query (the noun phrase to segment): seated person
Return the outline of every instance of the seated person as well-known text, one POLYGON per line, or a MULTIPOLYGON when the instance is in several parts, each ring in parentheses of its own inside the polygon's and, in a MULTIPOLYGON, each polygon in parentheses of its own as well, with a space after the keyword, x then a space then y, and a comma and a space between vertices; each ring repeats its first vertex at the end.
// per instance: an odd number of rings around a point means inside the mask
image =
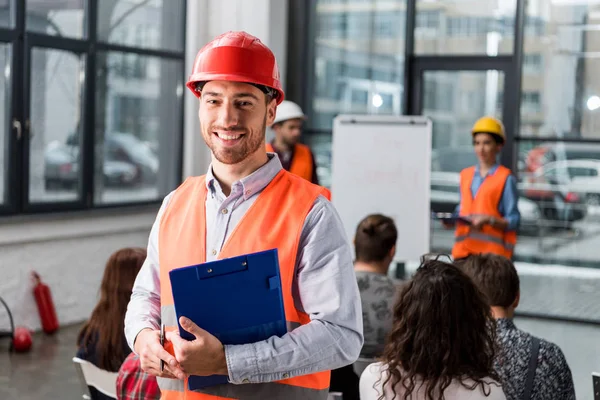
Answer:
MULTIPOLYGON (((387 276, 389 266, 395 254, 397 236, 397 229, 392 219, 383 215, 375 214, 366 217, 358 225, 354 239, 356 257, 354 265, 356 277, 361 297, 363 316, 364 345, 361 351, 361 358, 374 358, 382 354, 387 334, 391 331, 394 299, 397 291, 395 283, 387 276)), ((345 367, 332 371, 330 391, 343 393, 344 400, 351 400, 358 399, 359 376, 355 372, 353 364, 345 367)))
POLYGON ((502 380, 504 391, 508 400, 533 399, 537 400, 548 399, 576 399, 571 371, 561 350, 557 345, 535 337, 517 328, 513 321, 515 310, 518 306, 520 298, 520 281, 516 270, 512 262, 503 256, 491 254, 472 255, 457 263, 458 267, 469 276, 487 298, 492 313, 497 323, 497 339, 501 350, 496 360, 495 368, 502 380))
POLYGON ((414 277, 402 289, 394 309, 394 322, 381 361, 370 365, 365 369, 360 379, 360 400, 393 399, 434 400, 442 398, 449 400, 506 400, 498 377, 493 368, 495 337, 494 322, 484 297, 468 277, 452 264, 435 259, 423 260, 414 277))
POLYGON ((354 267, 362 302, 363 318, 364 344, 359 357, 366 358, 374 358, 380 356, 383 352, 385 340, 392 328, 393 305, 397 291, 397 287, 387 274, 396 250, 397 230, 393 220, 385 216, 376 214, 368 216, 360 222, 357 228, 354 241, 356 256, 354 267))
POLYGON ((142 371, 139 357, 132 351, 126 359, 119 370, 117 381, 117 400, 157 400, 161 398, 161 393, 157 383, 156 377, 148 374, 142 371))
MULTIPOLYGON (((77 357, 89 361, 101 369, 112 372, 117 372, 131 351, 126 341, 124 333, 124 320, 127 307, 135 279, 146 257, 146 250, 139 248, 126 248, 117 251, 111 255, 107 262, 100 288, 100 298, 89 319, 79 332, 77 343, 78 348, 77 357)), ((112 399, 90 386, 90 393, 93 400, 99 400, 112 399)))

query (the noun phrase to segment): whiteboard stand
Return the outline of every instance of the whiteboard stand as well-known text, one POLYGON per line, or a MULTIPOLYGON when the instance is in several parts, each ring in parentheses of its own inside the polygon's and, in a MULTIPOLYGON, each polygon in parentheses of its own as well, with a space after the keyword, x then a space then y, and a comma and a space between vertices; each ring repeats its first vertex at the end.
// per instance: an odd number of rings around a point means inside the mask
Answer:
POLYGON ((403 263, 409 261, 420 260, 421 256, 429 252, 430 242, 430 183, 432 123, 428 117, 418 116, 344 115, 340 115, 334 119, 332 145, 332 201, 338 212, 344 225, 348 240, 352 243, 357 225, 367 215, 377 213, 386 215, 394 219, 398 230, 398 240, 395 261, 403 263))

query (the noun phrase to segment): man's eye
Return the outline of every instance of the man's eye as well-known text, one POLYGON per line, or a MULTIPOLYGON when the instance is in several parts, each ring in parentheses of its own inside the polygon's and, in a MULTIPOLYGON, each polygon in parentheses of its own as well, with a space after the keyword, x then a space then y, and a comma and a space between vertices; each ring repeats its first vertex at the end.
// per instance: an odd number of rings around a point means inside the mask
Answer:
POLYGON ((238 103, 240 106, 245 107, 250 106, 253 104, 250 102, 246 101, 242 101, 238 103))
POLYGON ((217 104, 217 100, 211 99, 206 101, 208 102, 206 103, 211 104, 217 104))

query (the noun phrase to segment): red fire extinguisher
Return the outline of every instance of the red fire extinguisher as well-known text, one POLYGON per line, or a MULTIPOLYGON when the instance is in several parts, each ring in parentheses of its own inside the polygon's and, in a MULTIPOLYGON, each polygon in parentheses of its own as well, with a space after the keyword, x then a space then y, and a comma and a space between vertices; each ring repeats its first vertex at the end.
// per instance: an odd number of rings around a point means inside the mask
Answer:
POLYGON ((47 334, 51 334, 58 330, 59 325, 51 293, 49 288, 46 284, 42 283, 39 274, 32 272, 32 276, 34 283, 33 293, 36 301, 43 330, 47 334))

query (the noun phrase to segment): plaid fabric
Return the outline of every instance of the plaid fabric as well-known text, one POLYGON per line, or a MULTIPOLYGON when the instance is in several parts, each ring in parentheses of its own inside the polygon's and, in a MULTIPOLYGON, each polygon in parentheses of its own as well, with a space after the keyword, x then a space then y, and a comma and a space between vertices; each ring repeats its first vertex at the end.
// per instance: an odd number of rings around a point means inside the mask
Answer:
POLYGON ((161 393, 155 377, 142 371, 138 356, 132 351, 123 363, 120 368, 117 379, 117 399, 121 400, 143 400, 160 399, 161 393))

